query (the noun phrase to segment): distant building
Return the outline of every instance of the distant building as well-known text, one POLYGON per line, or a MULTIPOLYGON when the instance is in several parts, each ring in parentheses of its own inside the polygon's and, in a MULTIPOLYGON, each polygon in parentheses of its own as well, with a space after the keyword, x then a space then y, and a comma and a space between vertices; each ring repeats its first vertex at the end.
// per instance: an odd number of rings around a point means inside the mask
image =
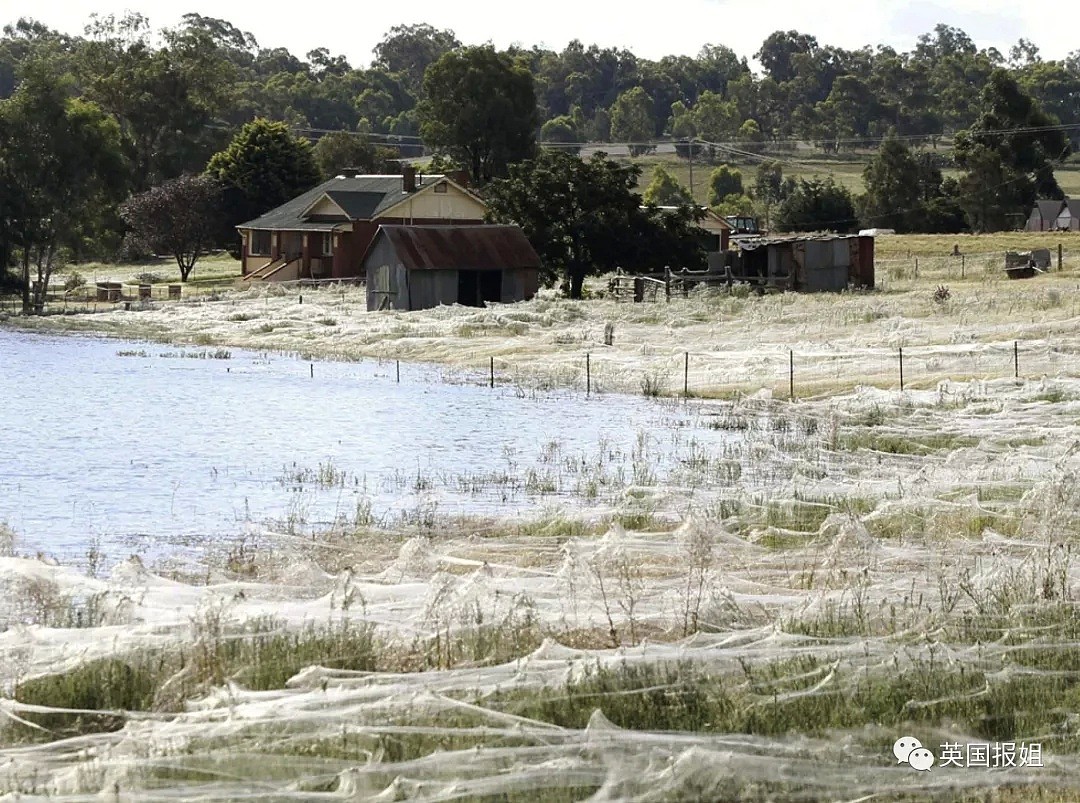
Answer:
POLYGON ((362 262, 361 268, 367 277, 367 305, 369 310, 419 310, 444 305, 484 306, 486 302, 508 303, 533 298, 538 288, 540 259, 520 228, 512 225, 438 226, 418 225, 383 225, 378 230, 362 262))
POLYGON ((418 175, 414 167, 406 166, 401 175, 356 175, 347 171, 253 220, 237 225, 242 238, 242 274, 245 280, 287 281, 301 279, 345 278, 362 275, 361 262, 381 224, 415 224, 477 225, 483 223, 486 206, 480 198, 469 191, 461 177, 453 178, 442 175, 418 175))
POLYGON ((1063 200, 1037 200, 1029 216, 1025 227, 1026 231, 1075 231, 1080 230, 1080 200, 1072 199, 1063 200))
MULTIPOLYGON (((705 209, 705 217, 695 224, 707 233, 702 244, 706 253, 722 252, 728 250, 732 227, 728 221, 711 210, 705 209)), ((671 211, 678 210, 678 206, 658 206, 660 210, 671 211)))

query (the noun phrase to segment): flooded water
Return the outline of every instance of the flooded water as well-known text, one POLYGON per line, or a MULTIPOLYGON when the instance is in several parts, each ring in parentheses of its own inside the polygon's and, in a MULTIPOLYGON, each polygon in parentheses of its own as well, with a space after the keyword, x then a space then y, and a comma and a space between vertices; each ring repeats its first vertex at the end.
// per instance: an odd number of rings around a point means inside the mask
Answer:
MULTIPOLYGON (((146 555, 206 542, 215 534, 240 532, 245 521, 302 520, 309 526, 354 514, 359 503, 377 519, 392 520, 423 508, 443 515, 524 512, 552 501, 550 486, 539 495, 520 490, 544 468, 545 447, 557 440, 562 455, 631 454, 640 432, 662 422, 667 429, 652 444, 649 459, 658 470, 676 457, 671 433, 693 425, 689 410, 634 397, 607 395, 587 399, 580 393, 525 394, 511 387, 487 388, 487 376, 465 383, 445 383, 436 368, 403 364, 399 384, 393 363, 320 363, 312 364, 289 357, 232 350, 229 359, 192 358, 192 354, 211 355, 215 349, 170 347, 92 338, 48 337, 0 330, 0 422, 0 519, 16 532, 21 550, 40 550, 62 557, 82 556, 93 541, 146 555), (496 475, 517 477, 516 493, 474 478, 496 475)), ((716 441, 721 433, 699 431, 697 436, 716 441)))

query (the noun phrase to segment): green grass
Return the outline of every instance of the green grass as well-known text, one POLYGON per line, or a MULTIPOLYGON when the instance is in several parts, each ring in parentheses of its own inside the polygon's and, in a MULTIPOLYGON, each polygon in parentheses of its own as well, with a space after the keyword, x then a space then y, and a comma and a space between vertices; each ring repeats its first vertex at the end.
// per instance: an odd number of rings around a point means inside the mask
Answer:
MULTIPOLYGON (((509 688, 486 692, 447 692, 476 709, 355 712, 355 719, 331 735, 318 718, 296 722, 284 732, 279 724, 254 723, 221 737, 194 738, 177 757, 146 768, 146 783, 195 784, 215 778, 226 768, 231 778, 278 782, 300 776, 305 791, 335 791, 337 766, 342 762, 367 765, 373 789, 387 788, 401 768, 389 765, 384 775, 370 757, 394 766, 442 752, 539 747, 561 736, 556 732, 494 727, 488 709, 568 729, 574 739, 598 710, 618 727, 645 733, 744 734, 783 739, 793 733, 834 741, 841 732, 862 751, 888 758, 895 733, 952 730, 986 742, 1040 741, 1046 754, 1071 758, 1080 750, 1080 737, 1070 720, 1080 701, 1080 618, 1074 605, 1050 599, 1043 606, 947 616, 930 643, 907 632, 908 625, 875 606, 827 607, 812 618, 789 618, 780 624, 786 635, 814 639, 812 654, 796 639, 785 658, 750 659, 715 653, 708 663, 685 661, 593 667, 554 688, 509 688), (853 653, 847 649, 850 637, 890 637, 898 660, 882 663, 881 652, 853 653), (325 772, 313 772, 320 761, 328 762, 325 772), (933 642, 950 645, 948 654, 933 642)), ((30 714, 26 717, 49 730, 48 739, 122 728, 128 711, 181 711, 186 700, 228 679, 250 689, 279 689, 301 667, 313 664, 355 670, 386 669, 387 655, 365 626, 342 624, 289 633, 269 619, 229 633, 211 619, 202 623, 202 646, 92 662, 64 674, 20 683, 14 696, 24 703, 101 712, 30 714)), ((792 799, 804 790, 797 782, 755 784, 705 772, 679 789, 680 799, 792 799)), ((456 665, 471 665, 481 653, 493 664, 529 653, 538 641, 527 617, 481 635, 487 641, 451 656, 456 665)), ((529 793, 500 792, 490 800, 565 801, 584 799, 601 787, 603 771, 584 770, 580 776, 540 775, 529 793)), ((1043 800, 1055 803, 1069 799, 1050 790, 1038 797, 982 797, 979 791, 935 798, 958 801, 1043 800)), ((42 735, 8 722, 0 736, 10 743, 42 739, 42 735)), ((504 772, 522 771, 514 749, 506 752, 504 772)))
MULTIPOLYGON (((152 273, 161 277, 161 283, 178 283, 180 279, 179 269, 172 257, 124 264, 94 261, 70 265, 67 270, 54 276, 55 286, 62 287, 65 275, 76 272, 82 275, 91 288, 95 280, 113 276, 120 281, 135 282, 135 277, 144 273, 152 273)), ((196 264, 189 278, 188 285, 227 284, 240 277, 241 263, 224 252, 203 257, 196 264)))
POLYGON ((1054 172, 1060 186, 1067 197, 1075 197, 1080 196, 1080 165, 1074 163, 1056 168, 1054 172))
MULTIPOLYGON (((824 178, 831 175, 838 184, 846 187, 853 193, 864 192, 862 173, 865 165, 863 161, 838 161, 812 158, 799 160, 798 164, 784 165, 784 175, 799 179, 824 178)), ((661 164, 687 189, 691 187, 690 174, 691 170, 688 161, 669 154, 659 155, 649 155, 629 160, 643 167, 638 190, 642 190, 650 183, 654 167, 661 164)), ((694 199, 698 204, 708 205, 708 182, 710 174, 723 160, 717 160, 714 165, 696 159, 693 168, 693 181, 694 199)), ((752 188, 755 178, 756 164, 736 164, 733 166, 742 173, 744 189, 752 188)))
MULTIPOLYGON (((830 176, 855 195, 865 192, 863 170, 873 155, 872 151, 856 154, 845 154, 842 158, 826 157, 819 153, 806 155, 781 155, 777 157, 784 161, 784 175, 797 179, 824 178, 830 176)), ((654 166, 661 164, 686 187, 690 187, 690 166, 688 161, 670 154, 653 154, 629 159, 643 168, 639 184, 642 189, 649 184, 654 166)), ((713 165, 698 157, 693 166, 694 198, 699 203, 707 203, 709 173, 724 160, 719 157, 713 165)), ((1080 164, 1071 163, 1055 167, 1055 176, 1066 196, 1080 196, 1080 164)), ((744 188, 753 186, 756 164, 740 161, 732 165, 743 173, 744 188)), ((944 169, 943 177, 958 178, 963 172, 956 169, 944 169)), ((938 149, 938 153, 945 153, 949 149, 938 149)))
MULTIPOLYGON (((1022 674, 1002 678, 980 668, 923 659, 910 666, 875 672, 831 657, 801 656, 753 665, 746 663, 739 675, 720 674, 692 664, 630 665, 593 671, 583 680, 566 685, 558 694, 512 691, 486 701, 500 710, 568 728, 584 728, 596 708, 620 728, 644 731, 683 731, 781 736, 794 732, 825 737, 830 731, 857 729, 872 723, 897 732, 912 726, 944 726, 955 721, 966 732, 993 742, 1046 737, 1046 748, 1072 752, 1080 748, 1075 732, 1066 725, 1070 713, 1080 701, 1080 657, 1064 643, 1060 648, 1038 651, 1038 668, 1063 674, 1022 674), (832 678, 813 693, 795 697, 821 683, 832 672, 832 678)), ((1020 652, 1009 659, 1019 667, 1029 660, 1020 652)), ((789 626, 791 632, 806 632, 789 626)))
MULTIPOLYGON (((954 246, 958 246, 962 254, 973 255, 981 254, 1002 255, 1002 268, 1004 251, 1025 251, 1041 248, 1050 248, 1056 269, 1056 250, 1059 242, 1067 253, 1080 250, 1080 232, 1025 232, 1021 231, 984 234, 950 234, 936 235, 926 234, 886 235, 875 238, 875 256, 876 260, 907 259, 915 257, 945 257, 952 254, 954 246)), ((1066 258, 1066 268, 1070 264, 1066 258)))
POLYGON ((629 530, 655 532, 665 532, 672 531, 677 527, 677 523, 660 518, 648 511, 621 513, 613 518, 613 521, 618 523, 624 528, 629 530))
MULTIPOLYGON (((406 647, 378 642, 370 624, 348 620, 296 630, 270 618, 256 619, 239 628, 228 628, 212 616, 196 624, 201 634, 196 643, 183 648, 145 650, 125 656, 86 662, 67 672, 24 681, 15 686, 14 699, 24 703, 71 710, 46 714, 26 714, 26 719, 47 729, 51 738, 122 728, 130 711, 179 712, 186 702, 228 681, 250 690, 279 689, 302 668, 313 665, 352 671, 384 671, 445 669, 462 665, 499 664, 528 654, 541 645, 544 635, 529 606, 517 606, 496 620, 479 605, 461 614, 462 619, 437 623, 437 634, 406 647), (91 716, 81 711, 102 711, 91 716)), ((0 741, 41 740, 41 732, 7 720, 0 724, 0 741)))
MULTIPOLYGON (((99 716, 63 713, 29 714, 25 717, 59 736, 122 728, 128 711, 182 711, 182 704, 210 686, 231 680, 249 689, 262 690, 282 688, 287 680, 305 666, 315 664, 349 670, 375 670, 378 650, 370 626, 346 622, 326 627, 310 626, 302 630, 288 630, 270 618, 253 621, 239 631, 225 632, 219 623, 207 622, 205 635, 196 646, 175 650, 148 650, 125 657, 90 661, 66 673, 25 681, 17 685, 14 696, 20 702, 66 709, 85 709, 106 712, 99 716)), ((15 737, 38 737, 40 733, 25 730, 24 726, 6 725, 17 730, 15 737)))
POLYGON ((1045 436, 1028 436, 1005 439, 1004 444, 1011 448, 1030 447, 1037 447, 1044 446, 1048 440, 1045 436))
POLYGON ((981 483, 976 485, 959 485, 947 493, 938 497, 944 500, 961 500, 975 495, 979 502, 1001 502, 1014 503, 1019 502, 1032 486, 1025 483, 981 483))
MULTIPOLYGON (((771 528, 809 534, 817 533, 829 515, 836 513, 848 513, 858 516, 865 515, 874 509, 876 502, 868 498, 833 496, 807 496, 796 493, 795 498, 786 502, 765 501, 763 512, 749 517, 747 524, 757 523, 771 528)), ((785 548, 805 545, 806 540, 795 536, 769 532, 760 543, 777 548, 785 548)))
POLYGON ((840 435, 838 444, 839 448, 850 451, 867 450, 902 455, 924 455, 939 451, 947 451, 976 446, 980 440, 972 436, 943 433, 935 435, 914 435, 868 431, 840 435))
POLYGON ((600 534, 604 530, 603 526, 592 524, 583 520, 560 515, 521 522, 510 527, 508 534, 524 537, 574 538, 600 534))
MULTIPOLYGON (((997 673, 998 664, 982 666, 974 656, 956 662, 931 654, 903 664, 880 666, 877 659, 821 654, 721 665, 684 662, 619 665, 585 670, 584 674, 555 688, 512 689, 481 695, 454 693, 478 710, 363 715, 331 737, 316 725, 298 724, 284 740, 276 727, 258 724, 222 739, 196 740, 187 746, 183 763, 164 762, 153 778, 170 782, 195 781, 220 768, 210 756, 235 754, 240 758, 228 766, 233 776, 282 780, 311 760, 368 764, 373 753, 389 764, 413 761, 440 752, 526 748, 559 738, 556 734, 491 730, 492 721, 480 707, 576 731, 586 728, 597 709, 617 727, 646 733, 745 734, 783 739, 793 732, 827 740, 844 731, 866 752, 888 758, 894 733, 949 729, 989 742, 1040 740, 1047 755, 1072 755, 1080 746, 1069 717, 1080 701, 1080 656, 1069 646, 1080 634, 1077 618, 1070 608, 1049 608, 1034 616, 970 618, 947 634, 968 644, 991 640, 1006 632, 1015 648, 1004 665, 1046 674, 997 673), (1024 633, 1042 633, 1050 625, 1056 644, 1042 645, 1024 633), (265 760, 265 768, 245 763, 258 755, 265 760)), ((746 782, 707 773, 680 790, 680 799, 787 799, 801 788, 797 782, 745 786, 746 782)), ((599 788, 600 780, 537 777, 528 801, 582 800, 599 788)), ((786 622, 785 632, 828 640, 858 631, 835 623, 818 629, 808 622, 786 622)), ((933 799, 958 801, 1027 800, 1064 801, 1048 790, 1036 797, 990 797, 976 791, 933 799)), ((372 788, 388 787, 398 770, 389 766, 386 773, 372 773, 372 788)), ((322 775, 325 786, 304 788, 330 792, 336 782, 331 771, 322 775)), ((486 800, 526 800, 523 794, 501 793, 486 800)), ((507 752, 505 772, 515 770, 515 752, 507 752)))

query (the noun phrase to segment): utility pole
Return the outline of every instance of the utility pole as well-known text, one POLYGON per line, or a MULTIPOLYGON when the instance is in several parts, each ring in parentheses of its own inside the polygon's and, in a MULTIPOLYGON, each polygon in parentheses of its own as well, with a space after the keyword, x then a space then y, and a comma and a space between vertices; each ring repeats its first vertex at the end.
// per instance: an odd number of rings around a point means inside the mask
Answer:
POLYGON ((694 188, 693 165, 693 136, 688 141, 689 147, 688 151, 689 167, 689 178, 691 199, 694 201, 694 188))

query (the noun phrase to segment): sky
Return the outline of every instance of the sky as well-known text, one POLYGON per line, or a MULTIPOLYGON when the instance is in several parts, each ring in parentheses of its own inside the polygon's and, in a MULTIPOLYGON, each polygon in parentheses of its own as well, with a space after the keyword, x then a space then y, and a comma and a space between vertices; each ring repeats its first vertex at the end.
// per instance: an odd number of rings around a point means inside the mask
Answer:
POLYGON ((796 30, 814 35, 820 43, 852 49, 867 45, 888 44, 899 50, 911 50, 918 36, 941 22, 965 30, 979 47, 997 47, 1004 55, 1020 36, 1035 42, 1045 59, 1059 59, 1080 46, 1071 27, 1028 12, 1028 7, 1013 0, 883 0, 873 3, 838 2, 827 4, 797 0, 682 0, 673 3, 602 0, 557 0, 526 4, 477 0, 409 0, 405 2, 355 2, 318 5, 242 0, 127 0, 38 0, 26 4, 7 1, 0 3, 0 23, 14 22, 19 16, 30 16, 66 33, 79 34, 91 13, 119 15, 130 9, 146 15, 155 29, 174 25, 189 11, 224 19, 253 34, 262 47, 286 47, 299 57, 317 47, 326 47, 334 55, 343 54, 354 67, 369 66, 373 48, 393 25, 424 22, 453 30, 464 44, 491 42, 500 49, 514 43, 560 50, 571 40, 628 49, 642 58, 655 59, 671 54, 695 55, 704 44, 724 44, 750 60, 762 42, 774 30, 796 30))

